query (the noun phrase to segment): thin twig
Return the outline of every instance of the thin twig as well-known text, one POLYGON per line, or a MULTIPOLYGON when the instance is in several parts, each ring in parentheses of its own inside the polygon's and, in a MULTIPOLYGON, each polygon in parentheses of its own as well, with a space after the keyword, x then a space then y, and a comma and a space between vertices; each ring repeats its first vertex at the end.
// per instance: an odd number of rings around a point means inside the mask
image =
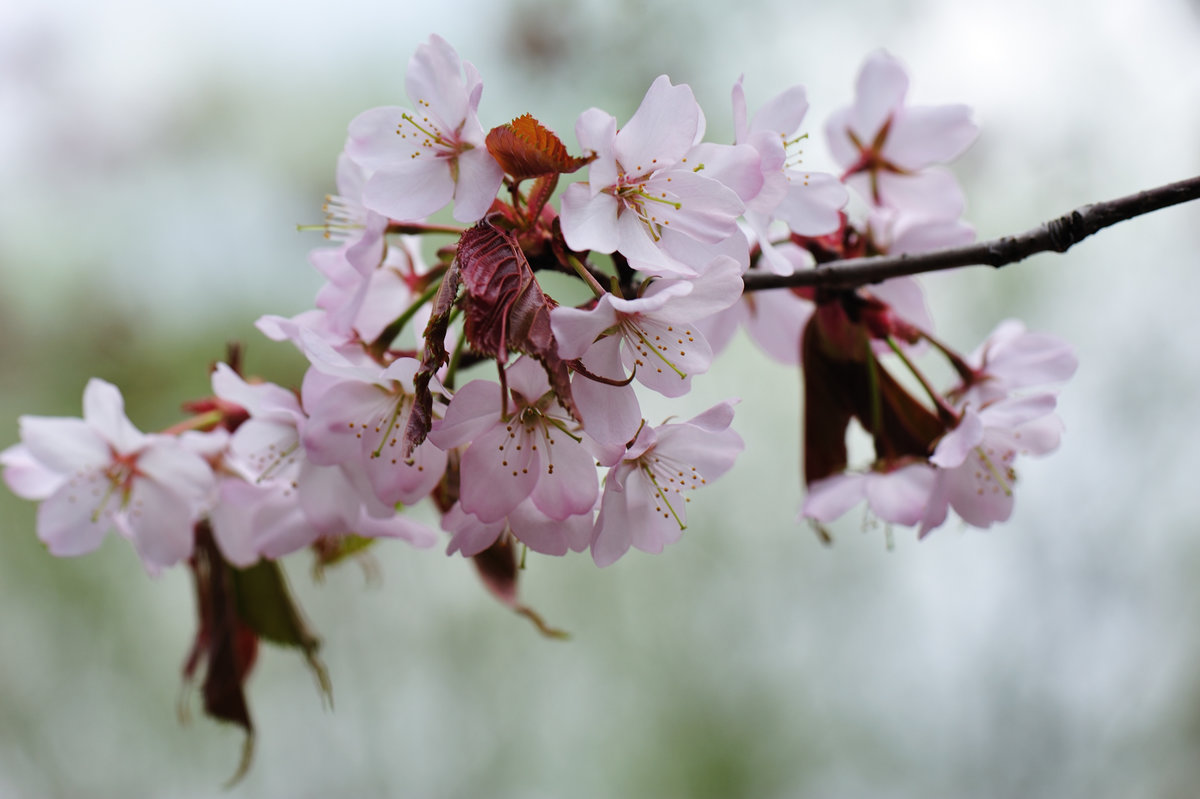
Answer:
POLYGON ((745 291, 790 287, 852 288, 896 277, 977 265, 1002 266, 1020 261, 1036 253, 1052 251, 1061 253, 1096 232, 1119 222, 1168 207, 1200 198, 1200 177, 1195 177, 1109 201, 1086 205, 1026 232, 966 246, 937 250, 926 253, 862 258, 833 261, 790 275, 778 275, 752 272, 743 277, 745 291))

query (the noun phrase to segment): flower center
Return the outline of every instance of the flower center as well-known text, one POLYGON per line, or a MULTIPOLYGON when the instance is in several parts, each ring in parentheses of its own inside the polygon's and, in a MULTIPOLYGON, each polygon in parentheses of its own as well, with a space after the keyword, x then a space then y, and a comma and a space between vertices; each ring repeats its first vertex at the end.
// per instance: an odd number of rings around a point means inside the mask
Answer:
POLYGON ((679 512, 672 503, 682 501, 685 505, 691 499, 682 493, 686 490, 693 490, 707 483, 696 467, 671 456, 660 454, 652 447, 639 457, 638 466, 646 475, 654 487, 655 511, 665 518, 673 518, 681 530, 686 529, 685 515, 681 504, 679 512))

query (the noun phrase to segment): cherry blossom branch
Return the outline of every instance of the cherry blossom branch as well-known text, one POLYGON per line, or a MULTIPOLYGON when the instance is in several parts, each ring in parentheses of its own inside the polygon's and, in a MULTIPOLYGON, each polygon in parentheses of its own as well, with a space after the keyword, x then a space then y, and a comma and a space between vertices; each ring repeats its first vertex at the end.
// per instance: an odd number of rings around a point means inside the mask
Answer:
POLYGON ((1200 198, 1200 176, 1112 200, 1083 206, 1026 232, 961 247, 948 248, 919 254, 891 255, 833 261, 788 276, 751 272, 743 277, 745 291, 791 287, 853 288, 895 277, 976 265, 999 267, 1020 261, 1036 253, 1052 251, 1061 253, 1096 232, 1119 222, 1168 207, 1200 198))

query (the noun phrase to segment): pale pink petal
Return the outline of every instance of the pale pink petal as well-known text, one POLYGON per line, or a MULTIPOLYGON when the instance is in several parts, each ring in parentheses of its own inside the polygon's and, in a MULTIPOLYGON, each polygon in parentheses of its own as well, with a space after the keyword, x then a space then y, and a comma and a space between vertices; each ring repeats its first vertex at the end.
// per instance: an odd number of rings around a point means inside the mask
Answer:
MULTIPOLYGON (((619 460, 624 451, 624 446, 636 433, 643 417, 632 385, 616 386, 593 380, 577 373, 572 382, 572 394, 583 418, 586 433, 602 445, 617 445, 615 460, 619 460)), ((583 366, 593 374, 619 381, 624 379, 624 369, 620 359, 621 337, 611 336, 595 343, 582 359, 583 366)), ((599 458, 608 466, 613 462, 607 458, 599 458)))
POLYGON ((735 136, 735 142, 739 144, 747 143, 749 133, 748 114, 743 84, 744 74, 736 80, 731 92, 732 112, 735 136))
POLYGON ((946 163, 960 156, 979 134, 979 127, 971 120, 971 110, 967 105, 910 106, 898 117, 890 130, 882 153, 892 163, 903 169, 914 170, 936 163, 946 163))
POLYGON ((908 87, 908 79, 903 65, 891 55, 881 50, 871 54, 861 69, 856 82, 856 98, 851 113, 851 124, 860 135, 869 138, 862 144, 869 145, 875 134, 893 113, 902 106, 908 87))
MULTIPOLYGON (((349 123, 345 152, 355 163, 370 171, 396 164, 411 153, 412 147, 396 131, 405 124, 404 116, 410 113, 407 109, 396 106, 374 108, 361 113, 349 123)), ((354 196, 361 198, 365 188, 365 183, 354 196)))
POLYGON ((3 479, 13 493, 25 499, 38 500, 46 499, 62 486, 67 478, 61 473, 49 468, 33 457, 27 447, 22 444, 16 444, 0 452, 0 464, 4 467, 3 479))
POLYGON ((790 138, 800 129, 809 106, 805 88, 799 84, 785 90, 766 102, 755 114, 750 129, 767 131, 790 138))
MULTIPOLYGON (((860 151, 854 144, 848 134, 851 128, 851 108, 847 107, 835 112, 828 118, 825 128, 825 139, 831 154, 837 164, 844 168, 848 168, 856 162, 860 156, 860 151)), ((871 142, 860 142, 868 146, 871 142)))
POLYGON ((435 445, 444 450, 448 450, 471 441, 495 424, 501 413, 503 399, 500 384, 483 380, 474 380, 457 391, 447 410, 444 418, 436 421, 428 437, 435 445))
POLYGON ((774 216, 785 221, 793 232, 807 236, 817 236, 836 231, 841 223, 840 210, 848 202, 848 193, 844 186, 835 176, 819 172, 806 172, 799 170, 788 170, 786 174, 788 182, 786 194, 774 211, 774 216))
POLYGON ((743 203, 758 195, 763 186, 763 175, 760 167, 760 155, 754 147, 747 145, 729 145, 707 142, 703 142, 691 150, 688 155, 688 161, 703 176, 716 181, 733 191, 743 203))
POLYGON ((1011 437, 1012 446, 1021 454, 1043 455, 1058 448, 1064 428, 1062 421, 1058 416, 1052 414, 1033 420, 1022 425, 1012 432, 1011 437))
POLYGON ((445 554, 451 555, 457 552, 466 557, 472 557, 484 551, 494 544, 506 527, 507 522, 503 519, 488 523, 484 523, 462 510, 461 503, 456 503, 442 516, 441 529, 453 534, 445 554))
POLYGON ((360 494, 341 467, 337 466, 322 467, 306 462, 301 467, 296 487, 300 505, 309 523, 322 535, 340 535, 352 530, 361 513, 360 494))
POLYGON ((392 163, 376 171, 367 182, 363 195, 363 206, 399 221, 419 221, 447 206, 455 196, 455 183, 446 161, 429 155, 423 157, 407 158, 392 163))
POLYGON ((474 223, 484 216, 490 208, 503 181, 504 175, 503 170, 487 150, 482 147, 463 151, 457 158, 457 182, 453 193, 455 204, 453 215, 457 221, 465 223, 474 223))
POLYGON ((997 401, 986 406, 980 414, 986 427, 1010 430, 1053 413, 1057 402, 1055 394, 1041 393, 1033 395, 1020 397, 1012 397, 997 401))
POLYGON ((137 461, 137 469, 141 476, 157 482, 168 489, 191 508, 198 510, 210 497, 211 492, 215 489, 215 479, 211 468, 205 459, 183 447, 177 439, 155 436, 154 443, 141 452, 137 461))
POLYGON ((396 399, 377 385, 347 380, 336 385, 323 394, 318 402, 313 403, 308 422, 304 427, 303 441, 305 452, 310 461, 321 466, 329 466, 365 459, 365 453, 378 444, 380 437, 380 416, 388 417, 396 399))
POLYGON ((271 383, 248 383, 233 371, 227 364, 218 363, 211 378, 214 394, 223 399, 241 406, 253 417, 262 417, 270 415, 282 418, 297 419, 303 417, 299 401, 294 392, 271 383))
POLYGON ((883 171, 877 175, 880 196, 885 204, 909 214, 915 214, 936 218, 953 218, 959 216, 965 208, 965 199, 955 178, 949 171, 939 167, 931 167, 917 174, 904 175, 883 171))
POLYGON ((921 521, 926 511, 936 478, 935 470, 922 463, 916 463, 886 474, 875 473, 867 476, 865 495, 873 512, 883 521, 905 525, 914 525, 921 521))
POLYGON ((806 495, 800 511, 802 517, 813 519, 820 522, 832 522, 864 500, 865 496, 867 475, 853 472, 835 475, 817 481, 808 486, 806 495))
POLYGON ((945 472, 946 489, 949 502, 959 516, 970 525, 983 528, 990 526, 993 522, 1006 520, 1011 514, 1013 506, 1011 483, 1003 473, 1004 464, 991 459, 986 460, 978 451, 974 451, 962 467, 945 472))
POLYGON ((506 378, 509 389, 521 395, 531 404, 551 390, 545 370, 537 361, 530 357, 526 356, 511 364, 506 370, 506 378))
POLYGON ((651 554, 660 554, 666 545, 678 541, 686 524, 686 503, 680 494, 659 490, 642 469, 632 472, 625 483, 626 508, 630 519, 636 521, 631 532, 632 547, 651 554))
POLYGON ((591 310, 587 310, 560 306, 551 310, 551 327, 557 344, 559 356, 565 359, 581 358, 597 341, 597 337, 605 330, 616 324, 617 318, 611 302, 607 298, 611 295, 604 295, 591 310))
POLYGON ((716 180, 688 170, 670 170, 654 174, 643 184, 644 190, 652 196, 669 202, 646 202, 646 211, 652 222, 705 243, 717 243, 732 235, 737 228, 735 220, 744 210, 744 205, 734 191, 716 180))
POLYGON ((714 480, 728 471, 744 448, 744 443, 738 434, 730 429, 708 429, 693 423, 665 425, 656 429, 658 440, 653 453, 661 459, 677 464, 675 472, 682 472, 678 479, 682 480, 697 477, 703 482, 714 480))
POLYGON ((742 304, 748 311, 745 318, 746 331, 755 343, 771 358, 787 365, 800 365, 800 349, 801 335, 815 308, 811 302, 787 290, 753 292, 742 304))
POLYGON ((984 424, 978 413, 971 409, 967 409, 959 423, 955 428, 943 436, 930 459, 931 463, 944 469, 954 469, 962 464, 983 439, 984 431, 984 424))
MULTIPOLYGON (((615 186, 618 181, 618 173, 614 150, 616 134, 616 119, 609 114, 597 108, 590 108, 580 114, 575 127, 577 139, 583 151, 595 153, 596 157, 589 166, 587 183, 590 194, 594 196, 604 188, 615 186)), ((564 212, 566 201, 564 196, 564 212)))
POLYGON ((685 84, 674 86, 666 75, 661 75, 653 82, 633 116, 617 133, 614 151, 617 160, 627 175, 633 176, 669 166, 684 156, 691 147, 701 124, 700 109, 690 88, 685 84))
POLYGON ((117 452, 123 454, 132 453, 145 444, 146 436, 134 427, 125 415, 123 399, 118 389, 112 384, 97 378, 91 378, 85 388, 83 399, 83 420, 112 445, 117 452))
POLYGON ((575 183, 567 187, 561 198, 562 208, 560 217, 563 235, 569 247, 576 251, 593 250, 604 253, 612 253, 623 245, 619 229, 618 200, 608 193, 591 193, 585 184, 575 183))
POLYGON ((419 108, 431 111, 448 127, 447 132, 454 131, 474 110, 462 75, 463 63, 452 46, 440 36, 432 34, 428 42, 418 46, 408 65, 405 82, 408 98, 419 108))
MULTIPOLYGON (((698 277, 685 282, 691 286, 690 291, 671 298, 657 315, 664 320, 689 324, 730 307, 742 296, 743 285, 740 265, 732 258, 720 256, 707 265, 698 277)), ((664 280, 655 282, 645 296, 652 296, 656 285, 674 282, 664 280)))
POLYGON ((591 456, 583 446, 564 433, 551 426, 547 426, 545 436, 535 445, 543 447, 540 461, 541 475, 530 496, 537 508, 548 516, 559 521, 591 510, 595 505, 599 490, 595 464, 591 456))
POLYGON ((561 556, 572 550, 581 551, 588 547, 593 527, 593 515, 589 512, 571 516, 564 520, 556 520, 539 511, 532 502, 527 501, 520 504, 509 516, 509 526, 514 536, 532 550, 543 554, 561 556))
POLYGON ((254 514, 258 506, 264 502, 266 496, 278 489, 253 484, 234 478, 227 478, 220 481, 220 502, 209 514, 214 539, 226 560, 235 566, 245 568, 259 560, 260 555, 255 535, 254 514))
POLYGON ((643 520, 631 513, 629 506, 629 498, 619 483, 617 468, 610 472, 606 480, 598 517, 597 517, 590 544, 592 557, 597 566, 602 567, 610 565, 620 558, 632 545, 632 529, 643 520))
POLYGON ((19 418, 20 437, 31 457, 52 471, 66 475, 81 470, 101 467, 111 462, 110 444, 82 419, 32 416, 26 415, 19 418))
POLYGON ((369 457, 367 461, 367 473, 374 493, 383 502, 392 506, 398 503, 411 505, 428 496, 444 474, 447 461, 447 454, 431 442, 425 441, 414 450, 410 459, 401 458, 398 446, 390 441, 378 456, 369 457))
POLYGON ((493 522, 502 518, 531 493, 541 477, 540 460, 537 451, 530 446, 533 442, 520 425, 514 422, 511 433, 503 424, 498 424, 476 438, 463 455, 461 463, 461 501, 463 510, 476 516, 483 522, 493 522))
POLYGON ((76 556, 93 551, 100 546, 106 534, 113 525, 113 515, 120 501, 119 495, 114 492, 111 482, 105 475, 97 471, 87 475, 82 475, 61 487, 39 505, 37 513, 37 536, 54 556, 76 556))
POLYGON ((388 518, 375 518, 368 516, 363 516, 356 525, 353 532, 360 536, 372 538, 382 537, 405 540, 414 547, 423 548, 431 547, 437 542, 438 536, 435 530, 422 522, 409 518, 400 512, 388 518))
POLYGON ((135 481, 124 516, 128 531, 147 571, 152 574, 181 562, 191 555, 194 544, 194 527, 196 516, 187 500, 165 486, 152 480, 143 479, 135 481))

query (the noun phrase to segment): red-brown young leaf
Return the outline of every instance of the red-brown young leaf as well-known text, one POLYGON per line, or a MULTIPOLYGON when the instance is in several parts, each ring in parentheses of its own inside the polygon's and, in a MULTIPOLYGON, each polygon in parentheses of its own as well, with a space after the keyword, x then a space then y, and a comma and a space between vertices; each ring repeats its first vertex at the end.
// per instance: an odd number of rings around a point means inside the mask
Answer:
POLYGON ((551 386, 563 407, 576 419, 581 418, 572 397, 567 364, 559 357, 550 322, 550 311, 557 304, 543 293, 515 237, 509 232, 494 226, 485 220, 464 232, 459 242, 456 260, 465 289, 461 304, 465 313, 465 338, 475 351, 494 358, 502 365, 506 363, 510 352, 521 352, 538 360, 546 372, 551 386))
POLYGON ((207 521, 197 524, 195 553, 189 562, 195 583, 199 621, 196 637, 183 668, 185 684, 192 681, 198 668, 203 664, 205 671, 202 686, 203 703, 206 714, 215 719, 239 725, 246 734, 241 761, 229 784, 237 783, 249 768, 253 752, 254 730, 244 692, 244 685, 256 659, 258 636, 238 615, 232 577, 233 569, 225 562, 217 548, 207 521))
POLYGON ((594 157, 571 157, 560 139, 529 114, 524 114, 511 122, 491 129, 486 139, 487 149, 506 172, 518 181, 550 174, 571 173, 590 162, 594 157))
POLYGON ((936 415, 908 393, 874 358, 865 324, 849 318, 839 300, 819 305, 806 327, 801 341, 804 385, 804 468, 806 485, 844 471, 847 465, 845 434, 851 418, 857 418, 873 439, 877 459, 894 461, 908 457, 925 458, 931 454, 935 442, 946 430, 936 415))

